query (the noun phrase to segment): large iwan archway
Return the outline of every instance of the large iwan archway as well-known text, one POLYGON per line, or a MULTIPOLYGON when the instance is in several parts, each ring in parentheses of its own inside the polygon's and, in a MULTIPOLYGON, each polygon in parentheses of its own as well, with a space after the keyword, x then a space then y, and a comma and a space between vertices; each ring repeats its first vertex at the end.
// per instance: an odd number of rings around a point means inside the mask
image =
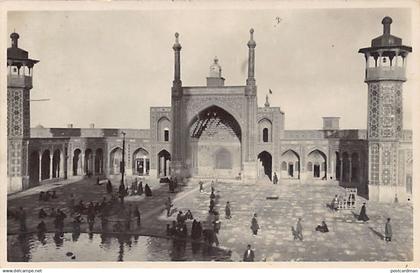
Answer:
POLYGON ((240 126, 236 119, 229 113, 220 107, 213 105, 203 110, 190 122, 189 131, 189 140, 187 143, 187 158, 186 163, 190 176, 207 177, 233 178, 238 177, 241 172, 242 151, 241 146, 241 131, 240 126))

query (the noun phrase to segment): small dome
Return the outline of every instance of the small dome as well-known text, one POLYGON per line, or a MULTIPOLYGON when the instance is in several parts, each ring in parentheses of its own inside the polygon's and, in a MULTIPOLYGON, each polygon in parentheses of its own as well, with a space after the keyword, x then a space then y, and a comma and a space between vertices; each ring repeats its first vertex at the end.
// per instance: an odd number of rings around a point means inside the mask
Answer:
POLYGON ((217 78, 221 77, 221 73, 222 69, 220 65, 218 63, 218 59, 216 56, 214 59, 214 63, 210 66, 210 70, 209 77, 217 77, 217 78))
POLYGON ((34 128, 44 128, 44 126, 40 124, 39 124, 34 128))
POLYGON ((20 37, 18 33, 14 32, 12 33, 11 33, 10 37, 12 40, 16 40, 20 38, 18 37, 20 37))
POLYGON ((382 23, 382 24, 386 25, 386 24, 390 25, 388 24, 392 24, 392 18, 388 16, 387 16, 383 18, 382 23))

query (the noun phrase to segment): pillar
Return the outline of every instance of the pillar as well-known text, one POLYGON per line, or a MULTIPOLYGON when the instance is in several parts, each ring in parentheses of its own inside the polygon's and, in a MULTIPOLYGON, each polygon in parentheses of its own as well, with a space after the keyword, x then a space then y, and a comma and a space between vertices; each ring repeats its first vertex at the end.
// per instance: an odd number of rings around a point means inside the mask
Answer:
POLYGON ((41 153, 39 155, 39 180, 41 183, 42 179, 42 150, 41 153))
POLYGON ((342 157, 339 158, 340 162, 339 160, 340 164, 340 182, 344 181, 343 180, 343 161, 342 157))
POLYGON ((50 169, 49 178, 52 179, 53 177, 53 154, 50 153, 50 169))
POLYGON ((349 157, 349 181, 347 182, 351 183, 352 181, 352 163, 351 154, 349 157))

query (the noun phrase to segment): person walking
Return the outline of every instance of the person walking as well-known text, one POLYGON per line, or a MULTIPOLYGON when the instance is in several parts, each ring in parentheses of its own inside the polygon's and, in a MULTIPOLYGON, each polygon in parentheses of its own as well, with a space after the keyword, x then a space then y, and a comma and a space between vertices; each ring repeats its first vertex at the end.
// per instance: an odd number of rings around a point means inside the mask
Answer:
POLYGON ((209 213, 213 213, 214 211, 215 202, 214 199, 210 199, 209 212, 209 213))
POLYGON ((225 211, 225 217, 226 219, 230 219, 231 217, 231 209, 229 201, 226 202, 225 211))
POLYGON ((257 218, 257 214, 255 212, 254 215, 251 221, 251 227, 250 227, 253 233, 253 236, 256 236, 258 232, 259 228, 260 229, 257 218))
POLYGON ((201 194, 204 190, 203 185, 203 181, 200 180, 199 183, 199 191, 201 194))
POLYGON ((252 251, 251 246, 252 245, 248 244, 247 249, 244 253, 243 257, 243 261, 246 262, 254 262, 255 254, 253 250, 252 251))
POLYGON ((173 205, 171 199, 169 195, 165 203, 165 208, 167 211, 167 217, 170 217, 171 213, 171 209, 173 205))
POLYGON ((278 184, 278 178, 276 172, 274 172, 273 180, 273 184, 278 184))
POLYGON ((302 219, 300 218, 299 217, 296 225, 295 233, 296 231, 296 236, 301 242, 303 239, 303 228, 301 223, 302 219))
POLYGON ((111 181, 108 179, 106 186, 107 192, 108 194, 112 194, 113 189, 111 181))
POLYGON ((365 222, 369 220, 369 218, 366 213, 366 203, 363 203, 362 208, 361 206, 361 210, 358 217, 358 220, 361 221, 365 222))
POLYGON ((137 205, 136 204, 134 211, 134 217, 136 218, 137 226, 140 227, 141 223, 141 213, 137 205))
POLYGON ((387 221, 385 225, 385 241, 390 242, 392 238, 392 227, 390 221, 392 220, 389 218, 387 218, 387 221))

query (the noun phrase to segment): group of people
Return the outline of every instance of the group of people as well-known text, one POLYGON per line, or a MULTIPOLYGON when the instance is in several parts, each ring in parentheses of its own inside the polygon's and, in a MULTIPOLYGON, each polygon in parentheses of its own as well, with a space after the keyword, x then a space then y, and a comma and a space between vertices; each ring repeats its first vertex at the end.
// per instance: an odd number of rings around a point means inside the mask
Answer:
POLYGON ((333 211, 337 211, 340 209, 353 209, 355 206, 356 202, 356 198, 354 193, 350 193, 347 197, 348 198, 344 198, 340 195, 335 195, 329 206, 333 211))

